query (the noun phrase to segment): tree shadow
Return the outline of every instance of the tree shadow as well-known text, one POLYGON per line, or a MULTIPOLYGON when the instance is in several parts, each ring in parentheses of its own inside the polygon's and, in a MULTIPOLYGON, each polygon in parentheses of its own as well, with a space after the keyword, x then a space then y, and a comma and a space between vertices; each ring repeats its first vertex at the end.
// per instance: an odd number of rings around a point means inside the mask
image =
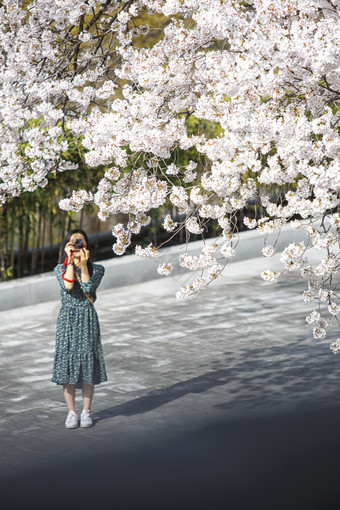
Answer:
POLYGON ((175 384, 165 388, 152 390, 144 396, 136 398, 123 404, 117 405, 95 413, 94 417, 96 422, 100 421, 107 418, 111 418, 119 416, 132 416, 138 414, 142 414, 162 406, 180 398, 190 393, 202 393, 214 387, 227 384, 230 371, 221 369, 204 374, 175 384))
POLYGON ((216 403, 211 405, 221 410, 276 408, 280 406, 286 406, 289 402, 293 405, 332 405, 340 403, 340 396, 339 363, 335 356, 325 353, 319 353, 312 355, 303 347, 297 350, 298 341, 294 341, 290 345, 249 349, 248 345, 240 349, 237 359, 227 352, 224 359, 219 358, 208 365, 213 369, 203 374, 180 382, 167 387, 153 390, 142 396, 122 404, 116 405, 95 413, 95 422, 119 416, 131 416, 148 412, 179 399, 189 394, 200 394, 221 386, 225 386, 226 401, 221 403, 221 395, 216 403))

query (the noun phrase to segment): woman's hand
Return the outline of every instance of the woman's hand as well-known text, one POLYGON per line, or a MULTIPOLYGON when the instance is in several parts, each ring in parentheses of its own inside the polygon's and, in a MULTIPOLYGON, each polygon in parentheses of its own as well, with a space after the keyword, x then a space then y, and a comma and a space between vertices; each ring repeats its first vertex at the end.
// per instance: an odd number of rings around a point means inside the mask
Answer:
POLYGON ((84 248, 83 249, 79 250, 80 258, 80 264, 79 264, 81 272, 81 278, 84 283, 88 282, 88 281, 90 277, 88 269, 87 262, 90 256, 90 253, 88 249, 84 248))
POLYGON ((74 248, 73 244, 69 242, 70 243, 67 243, 65 247, 65 251, 68 257, 69 261, 69 262, 73 262, 73 256, 74 248))
POLYGON ((88 249, 84 248, 83 248, 79 250, 80 258, 80 266, 84 267, 86 266, 87 268, 87 261, 88 261, 90 257, 90 253, 88 249))
POLYGON ((67 262, 66 270, 64 276, 63 276, 65 288, 69 290, 73 289, 74 283, 74 258, 73 260, 74 247, 72 243, 68 243, 65 247, 65 251, 68 257, 67 262))

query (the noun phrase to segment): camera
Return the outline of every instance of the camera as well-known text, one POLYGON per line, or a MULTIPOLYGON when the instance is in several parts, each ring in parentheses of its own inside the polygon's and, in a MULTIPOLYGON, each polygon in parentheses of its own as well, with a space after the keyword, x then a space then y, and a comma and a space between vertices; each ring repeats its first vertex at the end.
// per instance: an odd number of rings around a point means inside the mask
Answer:
POLYGON ((83 248, 84 246, 84 242, 80 239, 76 239, 76 240, 73 245, 75 249, 77 249, 78 250, 83 248))

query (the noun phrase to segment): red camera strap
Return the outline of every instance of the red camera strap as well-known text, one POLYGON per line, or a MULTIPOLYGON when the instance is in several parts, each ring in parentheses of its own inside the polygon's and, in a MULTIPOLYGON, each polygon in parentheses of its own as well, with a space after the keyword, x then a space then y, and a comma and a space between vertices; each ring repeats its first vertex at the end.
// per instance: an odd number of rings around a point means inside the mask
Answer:
POLYGON ((65 282, 66 281, 70 283, 72 283, 77 279, 75 278, 72 280, 70 280, 66 278, 65 279, 65 275, 64 277, 67 267, 68 262, 68 258, 67 256, 63 264, 62 271, 62 278, 65 282))
POLYGON ((66 267, 68 262, 68 257, 66 257, 64 262, 63 264, 62 271, 62 275, 64 275, 66 271, 66 267))

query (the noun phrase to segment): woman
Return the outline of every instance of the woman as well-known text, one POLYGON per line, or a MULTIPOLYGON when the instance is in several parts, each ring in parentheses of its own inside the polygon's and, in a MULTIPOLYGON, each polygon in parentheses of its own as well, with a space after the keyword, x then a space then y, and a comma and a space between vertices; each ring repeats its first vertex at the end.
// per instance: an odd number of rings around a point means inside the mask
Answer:
POLYGON ((90 427, 93 423, 91 418, 90 409, 94 391, 94 385, 107 380, 100 336, 98 317, 93 304, 96 298, 96 290, 100 283, 104 273, 104 266, 91 263, 87 236, 84 231, 78 229, 69 231, 64 242, 65 259, 63 264, 58 264, 54 270, 61 287, 61 296, 62 306, 58 315, 56 337, 56 347, 52 381, 63 386, 64 397, 69 410, 65 424, 66 428, 76 428, 78 424, 78 418, 75 408, 75 388, 82 388, 83 402, 83 409, 80 419, 80 427, 90 427))

